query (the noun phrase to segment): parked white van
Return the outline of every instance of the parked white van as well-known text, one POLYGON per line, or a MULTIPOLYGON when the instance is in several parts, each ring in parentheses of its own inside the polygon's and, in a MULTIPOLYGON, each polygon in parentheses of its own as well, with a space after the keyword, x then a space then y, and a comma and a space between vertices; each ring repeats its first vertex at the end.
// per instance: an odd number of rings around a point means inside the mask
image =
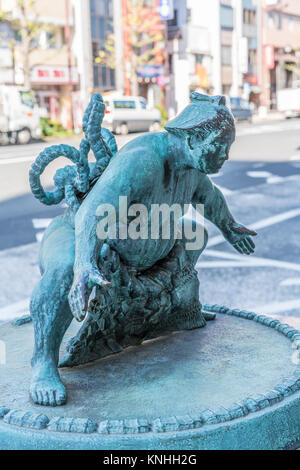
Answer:
POLYGON ((161 131, 161 115, 159 110, 155 109, 150 109, 147 104, 147 101, 142 97, 127 96, 113 97, 105 96, 104 100, 106 107, 104 119, 102 125, 107 128, 113 133, 125 135, 129 132, 150 131, 161 131))
POLYGON ((300 88, 287 88, 285 89, 278 90, 277 95, 277 110, 283 112, 286 118, 300 117, 300 88))
POLYGON ((21 144, 26 144, 33 138, 38 138, 41 136, 40 119, 39 110, 35 100, 33 92, 27 89, 15 86, 4 86, 0 86, 0 139, 5 142, 11 140, 12 140, 21 144))

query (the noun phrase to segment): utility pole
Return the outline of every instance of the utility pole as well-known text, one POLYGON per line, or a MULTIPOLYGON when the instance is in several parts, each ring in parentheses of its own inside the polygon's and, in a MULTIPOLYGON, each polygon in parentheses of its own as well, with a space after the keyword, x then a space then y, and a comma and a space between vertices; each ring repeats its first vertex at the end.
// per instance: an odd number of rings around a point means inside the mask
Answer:
POLYGON ((113 0, 113 22, 114 26, 115 48, 115 63, 116 61, 115 73, 116 87, 117 91, 124 93, 124 65, 123 42, 123 36, 122 13, 122 0, 113 0))
POLYGON ((72 129, 74 128, 73 109, 72 94, 73 90, 72 73, 72 66, 71 45, 71 39, 70 24, 69 17, 70 11, 69 4, 69 0, 65 0, 65 14, 66 18, 65 29, 65 36, 67 48, 68 66, 68 84, 70 100, 70 107, 71 111, 70 116, 70 120, 72 129))
POLYGON ((169 112, 170 104, 170 75, 169 56, 169 52, 168 31, 168 22, 169 21, 165 20, 163 21, 164 25, 165 45, 165 97, 165 103, 164 103, 167 113, 169 112))
POLYGON ((130 36, 128 30, 128 25, 127 21, 128 15, 128 9, 127 0, 122 0, 122 6, 123 28, 123 32, 124 54, 124 91, 126 96, 131 95, 131 83, 130 79, 131 71, 131 65, 129 57, 130 55, 130 36))

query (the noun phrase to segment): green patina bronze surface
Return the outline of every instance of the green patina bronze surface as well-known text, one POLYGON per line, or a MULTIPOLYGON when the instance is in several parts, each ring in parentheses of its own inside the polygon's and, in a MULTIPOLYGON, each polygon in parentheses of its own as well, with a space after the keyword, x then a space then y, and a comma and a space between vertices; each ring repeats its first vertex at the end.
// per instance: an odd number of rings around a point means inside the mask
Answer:
MULTIPOLYGON (((300 349, 300 332, 274 319, 253 312, 214 305, 203 305, 203 310, 217 314, 217 322, 211 322, 204 328, 178 332, 152 340, 122 352, 80 367, 61 369, 61 376, 69 391, 69 402, 60 409, 53 407, 43 408, 31 402, 27 394, 30 381, 30 357, 32 352, 33 334, 32 323, 20 327, 8 323, 0 326, 0 335, 7 345, 7 363, 0 368, 4 385, 0 401, 0 449, 171 449, 272 449, 295 448, 300 445, 300 366, 296 362, 300 349)), ((61 358, 69 339, 81 325, 74 320, 62 343, 61 358)))
POLYGON ((191 96, 192 103, 176 118, 167 124, 164 132, 147 134, 133 140, 118 151, 114 137, 108 130, 100 128, 105 110, 101 95, 94 95, 84 117, 83 128, 85 135, 79 150, 65 145, 50 147, 40 154, 30 172, 30 182, 33 194, 45 204, 56 204, 65 199, 69 207, 64 214, 53 221, 44 235, 40 255, 41 280, 33 292, 30 309, 34 325, 35 343, 32 362, 33 374, 30 392, 33 402, 43 405, 63 405, 66 401, 66 391, 57 371, 60 345, 73 317, 80 321, 87 317, 78 333, 70 342, 61 365, 70 366, 81 364, 108 355, 171 331, 192 329, 205 326, 205 317, 212 318, 202 312, 199 297, 199 281, 194 267, 207 242, 207 233, 204 228, 203 246, 196 250, 187 250, 184 237, 178 240, 173 231, 168 238, 148 239, 102 239, 97 236, 98 206, 110 203, 118 213, 119 197, 126 196, 129 205, 142 204, 149 210, 152 204, 179 204, 183 210, 190 204, 196 207, 201 203, 204 207, 204 216, 219 228, 227 241, 241 253, 249 255, 254 252, 254 244, 251 238, 255 233, 238 224, 230 212, 221 191, 210 181, 208 174, 217 173, 228 158, 230 147, 235 137, 234 120, 223 96, 209 97, 194 92, 191 96), (51 161, 60 156, 67 156, 75 165, 58 170, 54 179, 56 190, 52 193, 44 192, 40 182, 40 175, 51 161), (95 157, 96 163, 88 163, 88 154, 91 149, 95 157))

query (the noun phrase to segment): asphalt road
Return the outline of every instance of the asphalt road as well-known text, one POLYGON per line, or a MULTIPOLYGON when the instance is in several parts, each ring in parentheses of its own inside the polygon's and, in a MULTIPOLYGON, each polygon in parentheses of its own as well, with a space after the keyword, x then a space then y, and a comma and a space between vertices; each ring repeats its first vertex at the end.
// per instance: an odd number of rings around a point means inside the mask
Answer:
MULTIPOLYGON (((201 298, 204 302, 225 304, 239 308, 252 308, 271 315, 280 317, 300 328, 299 308, 300 304, 300 199, 299 195, 300 175, 300 120, 288 120, 255 125, 239 124, 237 130, 237 139, 233 146, 230 159, 224 166, 219 174, 212 177, 215 183, 221 188, 236 219, 257 229, 259 235, 256 240, 257 247, 256 254, 251 257, 242 257, 220 238, 216 228, 208 224, 210 236, 208 248, 199 261, 199 269, 201 285, 201 298)), ((35 157, 48 143, 36 143, 25 146, 12 146, 0 147, 0 268, 2 279, 0 290, 0 321, 24 313, 28 307, 28 297, 39 276, 37 263, 39 242, 46 227, 54 216, 62 212, 63 206, 44 207, 30 195, 28 183, 28 170, 35 157)), ((49 185, 55 169, 63 165, 63 159, 53 163, 44 180, 45 185, 49 185)), ((118 146, 123 145, 126 140, 136 136, 118 137, 118 146)), ((78 145, 78 138, 67 143, 78 145)))
MULTIPOLYGON (((213 178, 216 184, 223 188, 225 196, 233 191, 255 185, 259 185, 271 178, 283 178, 291 175, 298 174, 300 166, 300 120, 289 120, 257 125, 245 124, 238 124, 236 141, 232 146, 230 161, 225 164, 220 173, 213 178)), ((45 207, 31 196, 28 179, 28 173, 31 165, 36 157, 45 147, 49 146, 50 142, 40 142, 22 146, 14 145, 0 147, 0 250, 22 245, 39 240, 44 227, 50 219, 62 212, 64 206, 45 207)), ((41 179, 45 187, 51 187, 55 170, 71 162, 63 157, 50 164, 41 179)), ((118 136, 117 139, 119 148, 128 141, 140 134, 131 134, 127 136, 118 136)), ((79 146, 80 138, 70 138, 66 142, 71 145, 79 146)), ((61 141, 51 141, 51 144, 61 143, 61 141)))

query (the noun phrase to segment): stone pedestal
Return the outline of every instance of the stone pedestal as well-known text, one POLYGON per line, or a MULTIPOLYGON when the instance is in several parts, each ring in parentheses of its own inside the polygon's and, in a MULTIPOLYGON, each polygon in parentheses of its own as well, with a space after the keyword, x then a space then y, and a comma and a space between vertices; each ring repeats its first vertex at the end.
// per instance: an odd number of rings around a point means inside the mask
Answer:
MULTIPOLYGON (((0 407, 0 449, 162 449, 273 449, 296 448, 300 441, 300 369, 297 364, 300 333, 278 321, 249 312, 207 307, 208 311, 223 312, 204 328, 176 333, 132 347, 120 353, 83 366, 61 369, 60 373, 68 391, 68 401, 65 406, 53 408, 34 405, 29 398, 30 368, 33 340, 33 324, 18 326, 7 324, 0 326, 0 339, 6 343, 6 365, 0 365, 1 386, 0 407)), ((62 350, 78 326, 74 321, 64 340, 62 350)))

